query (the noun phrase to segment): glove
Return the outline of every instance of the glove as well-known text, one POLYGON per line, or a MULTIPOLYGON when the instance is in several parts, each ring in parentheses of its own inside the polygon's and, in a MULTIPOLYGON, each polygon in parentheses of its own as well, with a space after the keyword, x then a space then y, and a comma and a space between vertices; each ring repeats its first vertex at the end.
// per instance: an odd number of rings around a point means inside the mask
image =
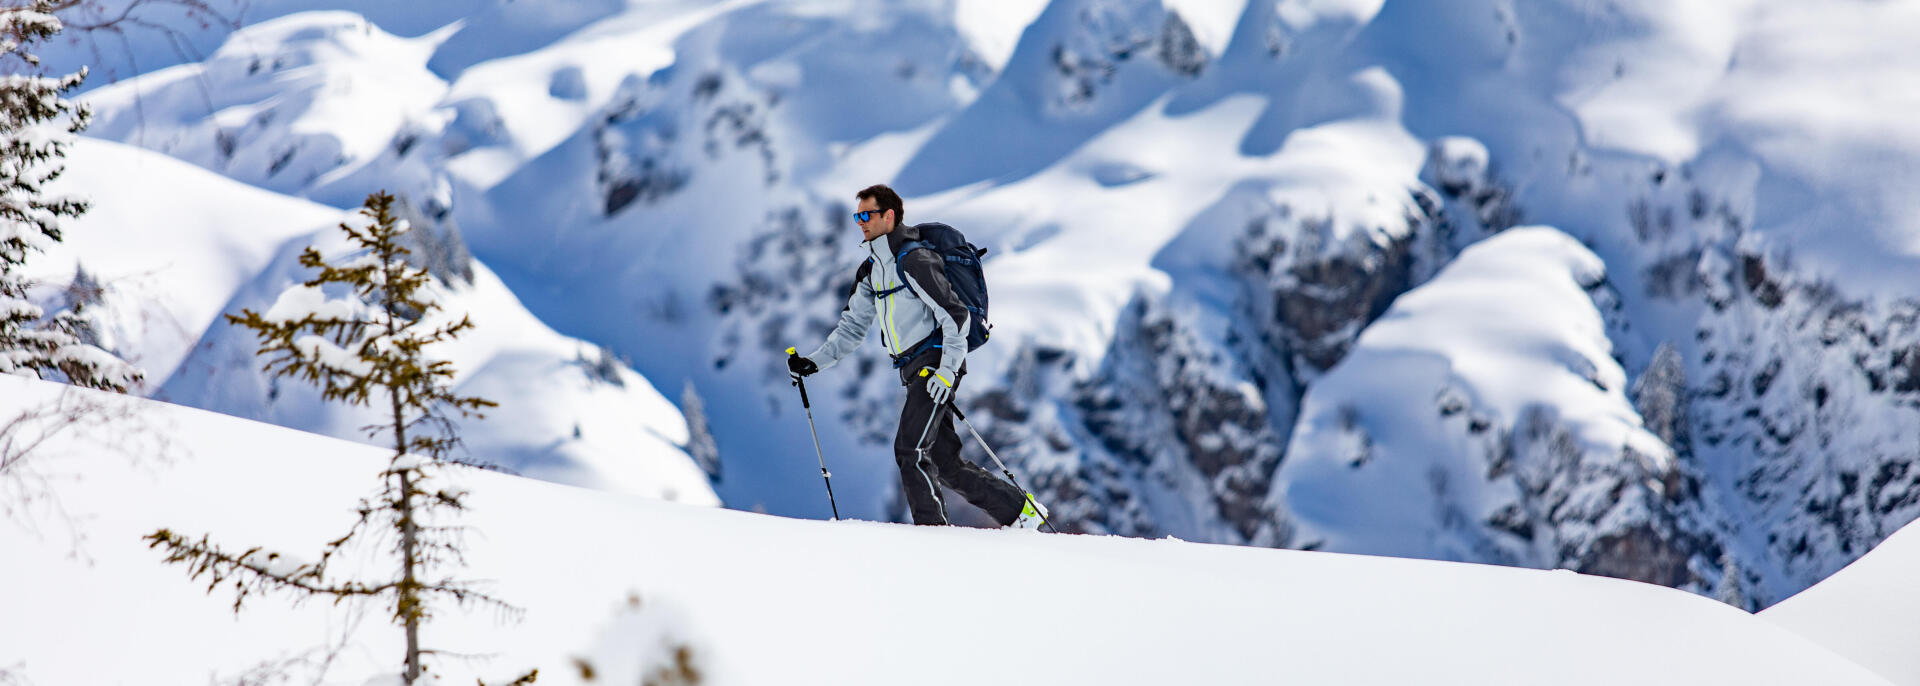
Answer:
POLYGON ((788 364, 791 377, 796 383, 802 378, 820 371, 815 363, 807 357, 797 355, 794 348, 789 348, 788 364))
POLYGON ((945 405, 951 398, 953 390, 950 384, 949 377, 937 371, 930 374, 927 369, 923 369, 921 375, 928 377, 926 385, 928 394, 936 406, 945 405))

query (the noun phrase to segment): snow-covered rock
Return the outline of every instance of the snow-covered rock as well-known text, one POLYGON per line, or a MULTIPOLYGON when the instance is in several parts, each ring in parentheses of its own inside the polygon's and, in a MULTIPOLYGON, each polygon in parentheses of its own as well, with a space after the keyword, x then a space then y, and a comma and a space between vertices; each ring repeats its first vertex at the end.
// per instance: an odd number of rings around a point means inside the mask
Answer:
POLYGON ((1470 247, 1429 283, 1402 296, 1333 370, 1310 386, 1273 495, 1301 546, 1317 549, 1561 567, 1704 591, 1706 571, 1718 557, 1717 545, 1699 517, 1698 486, 1671 448, 1647 430, 1628 398, 1625 374, 1615 360, 1596 298, 1606 287, 1604 266, 1593 253, 1556 229, 1532 227, 1511 230, 1470 247))

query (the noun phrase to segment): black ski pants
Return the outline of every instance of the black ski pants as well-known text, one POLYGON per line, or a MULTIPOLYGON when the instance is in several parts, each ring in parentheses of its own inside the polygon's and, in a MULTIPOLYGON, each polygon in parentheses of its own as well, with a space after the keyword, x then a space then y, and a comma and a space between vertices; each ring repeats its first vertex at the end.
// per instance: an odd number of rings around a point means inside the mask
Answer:
MULTIPOLYGON (((919 370, 936 368, 939 359, 938 350, 923 354, 901 368, 901 379, 906 388, 906 398, 894 447, 904 493, 915 524, 936 525, 949 523, 938 484, 944 484, 987 513, 1003 526, 1017 519, 1024 504, 1024 496, 1018 489, 979 466, 960 457, 962 443, 953 425, 952 412, 946 405, 935 407, 925 385, 934 381, 932 375, 920 377, 919 370)), ((965 374, 964 366, 954 382, 954 391, 965 374)))

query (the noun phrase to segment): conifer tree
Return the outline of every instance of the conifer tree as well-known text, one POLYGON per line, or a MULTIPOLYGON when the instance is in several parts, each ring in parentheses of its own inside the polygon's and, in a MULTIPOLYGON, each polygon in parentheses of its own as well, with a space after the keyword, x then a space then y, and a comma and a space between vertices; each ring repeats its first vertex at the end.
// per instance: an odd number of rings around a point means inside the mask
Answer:
POLYGON ((77 333, 83 325, 76 311, 63 311, 51 317, 30 301, 23 266, 31 254, 43 252, 62 239, 60 219, 78 217, 88 209, 87 201, 75 197, 45 197, 45 186, 64 173, 64 159, 71 136, 85 128, 91 115, 87 107, 62 97, 85 81, 87 69, 54 77, 38 75, 39 59, 30 49, 62 31, 62 24, 53 14, 53 0, 38 0, 25 5, 0 8, 0 93, 0 373, 64 380, 79 386, 124 392, 142 377, 138 370, 104 350, 84 342, 77 333), (57 128, 62 117, 66 121, 64 131, 57 128))
POLYGON ((1720 561, 1723 570, 1723 574, 1717 589, 1717 599, 1725 603, 1744 610, 1752 611, 1748 606, 1748 600, 1743 587, 1742 571, 1739 565, 1729 552, 1723 552, 1720 561))
POLYGON ((720 457, 716 442, 711 432, 704 410, 704 404, 690 378, 683 387, 682 404, 682 411, 688 425, 689 437, 686 449, 695 462, 708 476, 711 481, 718 482, 722 476, 720 457))
POLYGON ((362 211, 338 227, 347 234, 354 251, 331 262, 311 245, 301 253, 300 264, 318 272, 313 279, 285 291, 265 314, 248 310, 227 319, 256 333, 269 375, 300 379, 318 387, 324 399, 377 409, 385 421, 366 428, 371 436, 389 438, 394 449, 378 495, 361 501, 358 520, 345 535, 325 545, 317 563, 255 548, 236 553, 221 549, 204 536, 196 541, 164 529, 147 536, 152 547, 165 548, 167 562, 187 565, 192 579, 208 578, 209 592, 231 581, 237 613, 248 594, 288 589, 301 598, 317 595, 339 600, 381 598, 390 602, 393 622, 405 629, 405 680, 412 684, 423 672, 419 628, 432 616, 429 601, 438 598, 511 610, 504 603, 476 591, 470 582, 452 578, 447 568, 465 565, 459 544, 460 528, 445 521, 465 508, 465 490, 443 484, 444 459, 457 444, 451 415, 476 416, 493 402, 452 392, 453 365, 428 354, 434 345, 453 340, 474 326, 465 315, 456 320, 441 313, 434 281, 424 269, 409 264, 402 238, 410 226, 393 215, 394 197, 382 192, 369 196, 362 211), (398 578, 375 581, 344 580, 326 570, 330 560, 371 526, 382 526, 396 535, 393 551, 399 558, 398 578))

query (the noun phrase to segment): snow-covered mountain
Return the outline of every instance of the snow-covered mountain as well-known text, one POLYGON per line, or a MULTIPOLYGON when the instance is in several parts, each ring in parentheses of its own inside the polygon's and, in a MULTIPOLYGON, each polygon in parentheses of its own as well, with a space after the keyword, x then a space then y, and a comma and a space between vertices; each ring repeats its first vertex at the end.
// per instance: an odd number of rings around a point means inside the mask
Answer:
MULTIPOLYGON (((498 394, 533 398, 556 388, 532 437, 496 436, 504 455, 531 455, 567 440, 570 418, 604 410, 570 361, 625 360, 654 387, 694 389, 725 467, 712 489, 728 507, 823 519, 828 511, 780 352, 826 335, 860 252, 848 215, 855 189, 887 181, 907 194, 907 219, 947 221, 987 248, 995 341, 975 354, 961 400, 980 429, 1069 530, 1572 569, 1667 584, 1764 608, 1830 575, 1920 514, 1920 355, 1917 175, 1920 54, 1906 48, 1920 11, 1905 3, 1415 2, 1352 0, 992 0, 725 2, 591 0, 382 3, 257 0, 237 30, 216 23, 164 42, 99 43, 50 54, 50 67, 97 60, 127 67, 85 95, 99 113, 92 135, 166 154, 290 199, 286 216, 350 206, 380 187, 409 198, 455 265, 471 250, 475 300, 517 301, 554 335, 537 362, 499 363, 498 394)), ((816 382, 821 438, 843 514, 899 518, 889 449, 900 393, 883 357, 871 349, 816 382)), ((275 221, 288 236, 208 263, 223 272, 174 333, 125 335, 128 356, 222 374, 245 341, 200 341, 216 311, 260 301, 285 277, 283 242, 332 220, 275 221)), ((198 386, 183 379, 155 387, 171 401, 341 434, 240 379, 198 386)), ((87 186, 104 214, 108 189, 140 185, 109 168, 87 186)), ((108 242, 73 248, 91 273, 123 251, 108 242)), ((183 296, 153 288, 111 312, 138 313, 183 296)), ((150 200, 200 207, 198 190, 150 200)), ((629 435, 583 424, 583 442, 629 435)), ((581 451, 570 464, 611 464, 581 451)))
MULTIPOLYGON (((1781 625, 1711 600, 1657 586, 1559 571, 1109 537, 798 520, 577 489, 477 469, 442 476, 447 486, 468 490, 466 576, 521 611, 509 617, 488 608, 439 607, 420 632, 435 683, 502 683, 537 668, 539 684, 974 684, 1014 678, 1041 683, 1155 684, 1189 680, 1205 683, 1498 684, 1737 683, 1883 686, 1892 682, 1781 625)), ((139 540, 158 527, 301 556, 337 535, 354 519, 354 503, 374 488, 391 455, 376 448, 163 403, 0 377, 0 418, 52 403, 90 403, 148 430, 108 435, 62 430, 36 448, 33 467, 61 484, 54 501, 0 520, 0 611, 0 679, 33 684, 396 683, 403 641, 381 608, 252 596, 237 616, 224 586, 212 594, 139 540)), ((348 554, 329 572, 374 579, 391 569, 384 555, 348 554)), ((19 426, 23 439, 64 426, 55 420, 19 426)))
MULTIPOLYGON (((68 239, 30 265, 43 282, 70 284, 47 295, 55 302, 86 302, 83 312, 104 348, 120 352, 147 371, 146 393, 161 399, 344 438, 371 442, 362 427, 379 423, 377 408, 350 408, 322 401, 316 389, 298 381, 266 377, 252 332, 228 324, 221 315, 248 309, 265 313, 285 289, 309 278, 296 257, 309 244, 336 255, 347 241, 336 227, 350 212, 243 185, 171 158, 115 143, 82 139, 69 154, 69 170, 53 190, 82 193, 94 202, 92 211, 69 224, 68 239)), ((492 272, 458 248, 458 227, 435 223, 416 213, 415 254, 427 259, 446 290, 445 310, 471 316, 475 331, 441 351, 458 372, 458 392, 499 402, 484 418, 458 422, 470 460, 564 483, 717 506, 708 478, 683 449, 690 441, 687 424, 676 407, 606 349, 559 335, 528 313, 492 272)))

